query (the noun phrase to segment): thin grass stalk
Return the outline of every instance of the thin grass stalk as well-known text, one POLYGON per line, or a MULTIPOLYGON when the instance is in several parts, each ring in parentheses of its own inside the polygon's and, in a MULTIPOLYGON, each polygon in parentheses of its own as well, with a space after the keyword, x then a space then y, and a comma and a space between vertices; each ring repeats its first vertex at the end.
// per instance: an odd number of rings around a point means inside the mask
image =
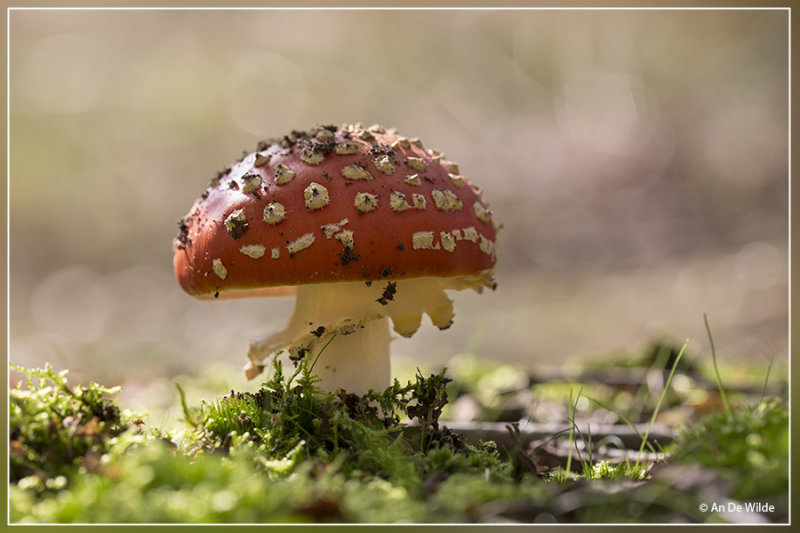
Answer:
POLYGON ((763 403, 766 393, 767 386, 769 378, 774 361, 774 357, 770 359, 770 361, 766 373, 765 379, 763 384, 759 402, 759 405, 763 403))
POLYGON ((687 338, 676 358, 662 392, 657 403, 644 436, 638 453, 636 466, 638 467, 650 432, 657 416, 664 399, 669 389, 670 384, 679 363, 689 343, 689 339, 687 338))
POLYGON ((575 422, 574 415, 578 398, 579 398, 582 391, 582 386, 574 402, 573 399, 572 389, 570 387, 569 410, 570 433, 569 436, 569 452, 566 467, 566 471, 567 477, 571 469, 572 455, 575 442, 575 422))
POLYGON ((715 375, 720 396, 726 411, 730 415, 732 412, 727 400, 724 388, 722 384, 717 362, 716 355, 715 346, 706 314, 703 314, 705 326, 709 340, 712 354, 712 359, 715 375))
MULTIPOLYGON (((644 436, 630 420, 623 415, 615 408, 601 401, 591 397, 587 396, 586 398, 595 403, 600 407, 609 411, 613 412, 620 420, 631 428, 640 438, 644 439, 644 436)), ((647 445, 651 452, 657 453, 654 447, 648 442, 647 445)))

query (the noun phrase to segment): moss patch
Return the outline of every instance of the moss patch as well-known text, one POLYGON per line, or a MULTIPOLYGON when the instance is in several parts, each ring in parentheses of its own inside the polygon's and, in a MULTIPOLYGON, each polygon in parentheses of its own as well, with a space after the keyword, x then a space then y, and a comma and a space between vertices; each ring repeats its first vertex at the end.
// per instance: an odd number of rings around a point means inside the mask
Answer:
MULTIPOLYGON (((626 396, 609 385, 595 386, 594 394, 607 393, 600 402, 579 402, 582 393, 565 395, 563 383, 524 382, 516 368, 494 367, 454 365, 455 384, 442 371, 416 374, 404 386, 397 380, 385 392, 359 396, 342 391, 332 394, 319 389, 305 359, 288 373, 276 357, 268 379, 257 392, 231 392, 191 406, 179 386, 184 421, 166 428, 149 426, 140 415, 121 410, 115 397, 118 390, 92 383, 87 386, 68 386, 65 373, 50 369, 18 370, 28 376, 10 393, 11 449, 10 517, 16 523, 84 522, 140 523, 413 522, 444 523, 485 522, 712 522, 745 520, 754 515, 733 516, 703 511, 700 504, 729 499, 774 503, 776 511, 758 514, 758 520, 781 522, 788 517, 788 410, 785 402, 772 397, 761 398, 751 406, 694 417, 657 459, 640 460, 636 449, 626 450, 633 459, 614 460, 602 449, 615 439, 576 431, 570 439, 569 423, 543 443, 522 443, 519 424, 508 423, 505 443, 485 442, 448 429, 440 417, 449 412, 448 400, 455 394, 472 396, 475 404, 489 403, 478 420, 518 411, 508 407, 507 400, 520 404, 528 393, 543 398, 561 398, 569 418, 614 414, 603 408, 626 396)), ((639 410, 624 419, 639 423, 651 417, 651 409, 639 410)))

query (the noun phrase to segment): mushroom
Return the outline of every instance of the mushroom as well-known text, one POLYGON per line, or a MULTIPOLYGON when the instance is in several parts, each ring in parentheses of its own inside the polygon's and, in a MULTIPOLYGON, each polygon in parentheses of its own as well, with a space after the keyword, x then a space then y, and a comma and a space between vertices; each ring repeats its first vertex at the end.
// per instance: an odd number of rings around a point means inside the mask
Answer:
POLYGON ((251 380, 263 371, 265 358, 284 349, 294 361, 310 356, 322 388, 332 391, 341 388, 358 394, 390 386, 390 321, 396 333, 408 338, 418 330, 424 312, 439 329, 447 329, 454 319, 453 305, 445 290, 494 288, 493 274, 496 228, 479 189, 457 173, 458 167, 435 150, 425 149, 419 139, 408 139, 378 126, 363 128, 360 124, 320 127, 258 144, 258 148, 218 174, 181 222, 179 234, 174 243, 174 272, 184 291, 201 299, 228 298, 296 293, 296 306, 284 329, 251 341, 244 375, 251 380))

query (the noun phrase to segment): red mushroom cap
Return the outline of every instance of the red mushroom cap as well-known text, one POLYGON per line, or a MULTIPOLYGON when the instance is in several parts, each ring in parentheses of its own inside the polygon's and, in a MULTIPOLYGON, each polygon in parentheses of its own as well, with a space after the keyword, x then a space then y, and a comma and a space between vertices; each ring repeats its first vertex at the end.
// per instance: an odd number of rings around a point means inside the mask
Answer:
POLYGON ((460 176, 457 165, 415 139, 407 139, 377 126, 366 129, 359 126, 327 126, 258 144, 258 149, 218 174, 181 222, 174 248, 174 272, 180 284, 187 293, 202 297, 229 291, 231 295, 249 295, 256 289, 304 284, 436 276, 451 277, 488 271, 495 265, 495 226, 479 189, 460 176))

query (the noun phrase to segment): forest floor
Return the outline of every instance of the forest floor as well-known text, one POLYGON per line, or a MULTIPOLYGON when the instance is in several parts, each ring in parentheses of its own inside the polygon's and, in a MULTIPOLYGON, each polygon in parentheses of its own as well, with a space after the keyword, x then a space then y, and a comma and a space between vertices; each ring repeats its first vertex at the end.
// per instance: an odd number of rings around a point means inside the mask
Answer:
POLYGON ((296 368, 277 359, 260 389, 248 392, 210 390, 203 377, 177 385, 174 394, 182 420, 166 427, 152 416, 120 406, 120 390, 96 384, 70 385, 63 370, 12 368, 20 382, 10 392, 10 515, 12 523, 400 523, 788 523, 789 429, 786 376, 773 367, 700 365, 685 346, 655 343, 634 360, 587 364, 568 373, 535 375, 515 366, 494 363, 468 354, 453 358, 444 369, 424 373, 418 370, 385 391, 361 397, 341 391, 333 395, 317 388, 307 360, 296 368), (199 390, 212 399, 194 402, 199 390))

